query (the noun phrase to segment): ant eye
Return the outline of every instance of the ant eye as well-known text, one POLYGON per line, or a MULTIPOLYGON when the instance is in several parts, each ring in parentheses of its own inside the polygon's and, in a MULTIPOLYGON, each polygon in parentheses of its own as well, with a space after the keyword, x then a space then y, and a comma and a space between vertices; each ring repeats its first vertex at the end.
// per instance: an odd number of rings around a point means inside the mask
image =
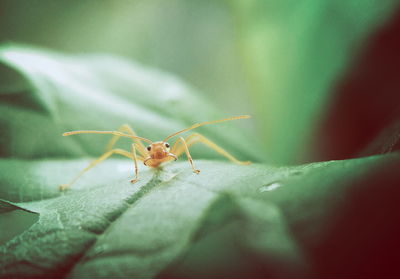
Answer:
POLYGON ((147 149, 149 152, 151 150, 151 146, 148 146, 147 149))
POLYGON ((169 143, 165 143, 165 147, 168 148, 170 147, 169 143))

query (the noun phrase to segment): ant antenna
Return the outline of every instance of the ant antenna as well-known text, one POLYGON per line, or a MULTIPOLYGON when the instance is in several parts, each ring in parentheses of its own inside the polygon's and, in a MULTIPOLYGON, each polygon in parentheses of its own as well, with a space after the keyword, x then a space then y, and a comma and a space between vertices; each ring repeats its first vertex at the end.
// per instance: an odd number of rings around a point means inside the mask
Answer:
POLYGON ((226 121, 241 119, 245 119, 250 118, 252 117, 248 115, 242 115, 240 116, 239 116, 223 119, 220 120, 210 121, 199 123, 194 124, 188 128, 181 130, 170 135, 163 140, 165 142, 172 137, 173 137, 179 134, 196 128, 202 126, 210 124, 213 124, 226 121))
POLYGON ((79 130, 81 131, 76 131, 66 132, 61 135, 66 136, 68 136, 78 134, 110 134, 129 138, 142 140, 150 143, 151 145, 152 141, 150 140, 142 137, 130 135, 121 132, 115 131, 101 131, 83 130, 79 130))

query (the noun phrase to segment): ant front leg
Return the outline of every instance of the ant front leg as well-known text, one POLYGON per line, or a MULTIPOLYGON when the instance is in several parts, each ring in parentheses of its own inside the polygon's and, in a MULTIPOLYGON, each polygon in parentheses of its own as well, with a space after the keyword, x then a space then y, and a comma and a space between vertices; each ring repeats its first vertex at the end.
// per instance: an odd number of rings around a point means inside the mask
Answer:
POLYGON ((131 183, 134 183, 138 181, 139 180, 138 175, 138 169, 137 158, 135 145, 134 142, 131 146, 131 148, 133 156, 134 165, 135 179, 133 179, 132 178, 131 183))
POLYGON ((196 169, 194 165, 193 160, 190 154, 188 146, 184 138, 182 137, 180 137, 175 143, 172 149, 171 153, 178 157, 181 154, 174 153, 174 150, 178 144, 178 143, 182 143, 184 151, 185 151, 187 158, 191 166, 194 173, 199 174, 200 172, 200 170, 196 169))

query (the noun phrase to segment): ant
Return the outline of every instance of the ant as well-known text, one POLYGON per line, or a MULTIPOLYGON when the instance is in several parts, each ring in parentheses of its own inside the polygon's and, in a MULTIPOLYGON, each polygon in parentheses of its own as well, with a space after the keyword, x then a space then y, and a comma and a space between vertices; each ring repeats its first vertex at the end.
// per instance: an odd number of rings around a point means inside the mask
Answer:
POLYGON ((206 145, 231 161, 238 164, 245 165, 251 164, 249 161, 240 161, 235 158, 226 151, 205 137, 198 133, 193 133, 185 139, 183 137, 179 137, 171 148, 167 140, 177 135, 204 125, 219 123, 226 121, 251 118, 247 115, 243 115, 224 119, 193 124, 192 126, 174 133, 168 136, 162 141, 152 142, 151 140, 137 136, 131 127, 127 124, 123 125, 116 131, 103 131, 83 130, 66 132, 62 135, 67 136, 78 134, 111 134, 113 136, 106 148, 106 152, 93 161, 76 176, 70 183, 60 185, 60 190, 64 191, 80 178, 84 173, 113 154, 118 154, 132 159, 134 163, 134 168, 135 178, 131 180, 131 184, 138 181, 138 165, 137 161, 143 161, 144 165, 152 168, 156 168, 161 164, 172 160, 176 161, 181 154, 185 152, 188 160, 194 173, 199 174, 200 170, 196 169, 189 151, 189 147, 198 142, 200 142, 206 145), (120 137, 127 137, 133 139, 134 143, 131 144, 131 152, 121 149, 112 149, 120 137), (147 147, 143 145, 142 141, 149 143, 147 147), (140 155, 135 154, 137 150, 140 155))

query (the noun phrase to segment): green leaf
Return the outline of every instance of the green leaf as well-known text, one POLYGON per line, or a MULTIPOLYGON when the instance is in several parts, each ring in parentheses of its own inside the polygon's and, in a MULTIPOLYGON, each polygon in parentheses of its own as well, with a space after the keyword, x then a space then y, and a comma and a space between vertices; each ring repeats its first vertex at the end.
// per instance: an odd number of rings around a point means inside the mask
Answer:
POLYGON ((398 150, 400 147, 400 119, 397 119, 391 123, 380 132, 377 137, 372 140, 363 150, 360 155, 363 156, 368 156, 376 154, 383 154, 392 152, 398 150))
MULTIPOLYGON (((0 63, 7 74, 0 97, 0 128, 5 136, 0 138, 1 156, 24 158, 73 157, 85 155, 97 156, 102 152, 109 137, 96 135, 88 135, 62 138, 61 134, 66 131, 75 130, 114 130, 126 123, 131 125, 139 135, 154 140, 160 140, 172 133, 198 122, 221 119, 227 117, 188 86, 168 74, 114 57, 105 55, 67 56, 50 51, 15 45, 4 45, 0 49, 0 63), (13 76, 11 70, 15 71, 13 76)), ((248 159, 261 160, 262 156, 258 153, 255 145, 249 145, 245 136, 234 128, 238 123, 227 123, 216 126, 207 126, 197 130, 218 143, 223 143, 225 148, 236 155, 248 159)), ((215 152, 193 150, 194 156, 200 158, 216 158, 215 152)), ((246 124, 241 123, 244 130, 246 124)))
POLYGON ((399 153, 351 160, 317 163, 295 167, 269 167, 262 165, 238 166, 227 163, 200 160, 196 162, 202 172, 198 176, 192 173, 186 162, 167 164, 163 170, 141 169, 141 180, 133 185, 129 182, 131 162, 127 160, 110 160, 90 171, 66 194, 58 193, 56 185, 66 181, 88 162, 80 160, 31 161, 4 159, 0 162, 3 200, 0 205, 40 213, 38 223, 0 247, 0 268, 2 277, 12 276, 21 277, 34 274, 38 276, 65 275, 69 278, 142 278, 153 277, 180 258, 192 245, 219 228, 228 225, 233 219, 241 223, 236 229, 236 241, 244 248, 287 268, 277 271, 307 274, 310 263, 304 253, 317 243, 335 221, 331 214, 340 207, 353 188, 354 182, 371 171, 400 163, 399 153))
MULTIPOLYGON (((196 166, 203 171, 196 176, 185 161, 167 164, 161 169, 150 169, 140 164, 140 181, 131 185, 133 163, 128 160, 109 159, 87 172, 66 194, 58 191, 58 185, 68 182, 90 162, 86 159, 74 160, 70 158, 101 154, 109 137, 85 135, 65 138, 60 135, 66 130, 85 129, 111 130, 128 121, 142 136, 157 139, 196 122, 224 117, 216 108, 171 76, 108 56, 99 55, 69 56, 21 46, 4 46, 0 51, 0 61, 6 74, 2 80, 0 99, 1 151, 0 170, 0 221, 21 215, 18 222, 26 222, 25 226, 18 224, 13 233, 0 233, 0 277, 130 278, 169 277, 218 277, 231 277, 243 274, 248 275, 262 267, 268 276, 295 278, 336 273, 321 272, 326 258, 317 251, 339 232, 341 243, 323 251, 348 246, 355 234, 346 232, 360 216, 350 217, 351 225, 341 226, 341 214, 352 203, 352 195, 360 196, 371 191, 377 196, 396 185, 400 155, 396 153, 344 161, 323 162, 300 166, 280 167, 258 164, 244 166, 204 159, 218 157, 199 148, 193 152, 196 166), (368 175, 378 172, 381 182, 375 183, 368 175), (204 257, 205 251, 212 251, 212 257, 204 257)), ((233 127, 241 121, 216 127, 204 127, 202 132, 241 158, 265 160, 255 144, 247 144, 246 140, 255 136, 233 127)), ((381 213, 382 205, 375 200, 366 223, 378 227, 382 225, 381 216, 396 216, 397 210, 381 213)), ((390 190, 387 196, 376 200, 390 204, 399 204, 390 190)))

